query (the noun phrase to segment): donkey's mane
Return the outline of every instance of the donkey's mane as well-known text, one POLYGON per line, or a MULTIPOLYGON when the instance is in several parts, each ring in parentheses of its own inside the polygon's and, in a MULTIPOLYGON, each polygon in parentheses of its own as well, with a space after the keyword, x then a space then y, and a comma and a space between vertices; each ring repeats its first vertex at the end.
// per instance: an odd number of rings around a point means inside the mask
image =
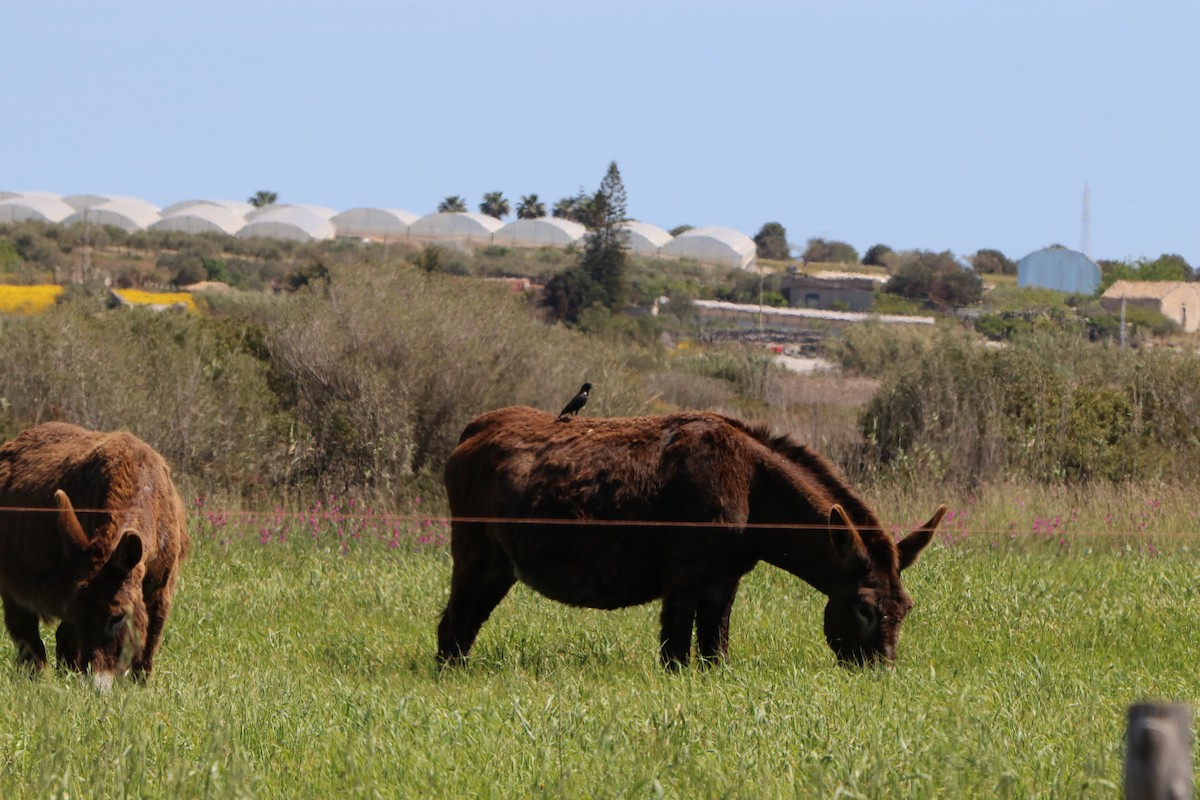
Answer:
POLYGON ((764 425, 750 425, 734 418, 725 418, 728 423, 741 430, 779 455, 797 465, 816 481, 843 508, 859 530, 860 535, 873 551, 876 542, 886 542, 885 549, 894 553, 894 544, 890 536, 886 535, 876 514, 851 488, 834 465, 829 460, 806 445, 795 441, 788 434, 774 434, 764 425))

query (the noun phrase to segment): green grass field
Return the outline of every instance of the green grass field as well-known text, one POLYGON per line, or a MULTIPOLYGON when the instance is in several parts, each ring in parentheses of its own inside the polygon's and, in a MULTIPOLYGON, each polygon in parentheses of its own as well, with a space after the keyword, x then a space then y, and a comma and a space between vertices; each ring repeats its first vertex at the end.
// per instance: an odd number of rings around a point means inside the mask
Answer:
MULTIPOLYGON (((11 665, 0 671, 0 798, 254 797, 1120 797, 1126 706, 1142 699, 1200 700, 1196 645, 1200 640, 1200 558, 1186 532, 1195 525, 1187 491, 1147 501, 1116 527, 1100 502, 1081 519, 1063 494, 963 506, 904 580, 917 605, 905 624, 895 669, 838 668, 820 633, 821 595, 786 574, 762 565, 744 581, 732 622, 731 662, 725 667, 666 675, 657 664, 657 604, 613 613, 568 609, 518 586, 484 627, 468 668, 440 673, 433 667, 434 629, 446 593, 451 561, 439 537, 353 535, 325 521, 280 543, 269 525, 197 522, 193 554, 185 569, 155 675, 145 687, 124 682, 100 697, 75 676, 50 671, 31 680, 11 665)), ((903 514, 883 517, 917 520, 928 503, 903 514)), ((1123 509, 1132 499, 1113 496, 1107 501, 1123 509)))

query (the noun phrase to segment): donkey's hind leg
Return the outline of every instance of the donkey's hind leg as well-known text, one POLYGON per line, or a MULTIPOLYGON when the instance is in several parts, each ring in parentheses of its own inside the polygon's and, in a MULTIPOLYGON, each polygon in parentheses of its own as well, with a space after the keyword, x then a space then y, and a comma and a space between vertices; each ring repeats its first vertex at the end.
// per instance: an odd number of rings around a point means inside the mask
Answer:
POLYGON ((506 555, 484 535, 481 526, 471 531, 472 523, 459 523, 452 540, 453 563, 450 596, 438 627, 438 663, 444 665, 456 665, 464 662, 481 627, 515 582, 513 568, 506 555))
POLYGON ((697 597, 694 591, 686 587, 677 587, 664 593, 660 618, 660 659, 664 667, 673 671, 686 666, 689 660, 693 630, 697 609, 697 597))

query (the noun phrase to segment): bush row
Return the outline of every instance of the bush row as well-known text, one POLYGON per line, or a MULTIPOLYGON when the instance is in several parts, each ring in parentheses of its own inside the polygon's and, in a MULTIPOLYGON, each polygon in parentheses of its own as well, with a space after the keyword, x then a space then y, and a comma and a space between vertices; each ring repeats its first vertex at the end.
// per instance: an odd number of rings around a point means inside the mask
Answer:
MULTIPOLYGON (((1200 411, 1200 359, 1195 352, 1165 348, 1121 349, 1115 345, 1090 343, 1058 332, 1032 332, 1001 346, 989 346, 961 330, 947 328, 920 343, 898 337, 877 342, 876 349, 903 361, 884 370, 886 378, 862 417, 865 465, 880 477, 923 483, 942 482, 971 486, 1017 477, 1043 482, 1134 481, 1193 481, 1200 476, 1200 440, 1195 433, 1200 411)), ((844 351, 861 359, 871 348, 862 341, 844 351)))
POLYGON ((329 263, 295 294, 204 295, 205 315, 156 314, 150 311, 104 312, 88 301, 63 302, 40 316, 8 319, 0 333, 0 429, 6 440, 28 424, 58 418, 101 429, 129 428, 167 456, 181 480, 198 492, 230 492, 252 502, 307 502, 327 491, 368 495, 385 501, 440 486, 440 467, 467 421, 484 410, 510 404, 529 404, 555 411, 588 379, 598 387, 592 406, 597 414, 627 414, 642 410, 641 393, 619 350, 592 338, 535 321, 522 298, 501 287, 413 270, 329 263))

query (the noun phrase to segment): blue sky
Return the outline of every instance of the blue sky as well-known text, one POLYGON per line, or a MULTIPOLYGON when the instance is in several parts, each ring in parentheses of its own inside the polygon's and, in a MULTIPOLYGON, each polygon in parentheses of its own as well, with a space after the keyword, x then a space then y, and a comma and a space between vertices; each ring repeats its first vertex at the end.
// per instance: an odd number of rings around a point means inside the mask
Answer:
POLYGON ((1175 251, 1200 266, 1200 2, 1027 0, 632 2, 512 0, 508 2, 227 1, 96 2, 6 2, 0 58, 7 67, 5 121, 0 127, 0 189, 131 194, 162 205, 189 198, 244 199, 258 189, 276 190, 281 200, 333 207, 386 206, 427 214, 447 195, 462 195, 474 209, 487 190, 554 200, 597 186, 611 160, 618 162, 628 193, 630 216, 663 226, 724 224, 752 235, 767 221, 781 222, 797 245, 814 236, 845 240, 862 251, 873 244, 971 253, 992 246, 1015 258, 1054 242, 1081 249, 1084 186, 1090 187, 1090 254, 1096 258, 1139 258, 1175 251))

